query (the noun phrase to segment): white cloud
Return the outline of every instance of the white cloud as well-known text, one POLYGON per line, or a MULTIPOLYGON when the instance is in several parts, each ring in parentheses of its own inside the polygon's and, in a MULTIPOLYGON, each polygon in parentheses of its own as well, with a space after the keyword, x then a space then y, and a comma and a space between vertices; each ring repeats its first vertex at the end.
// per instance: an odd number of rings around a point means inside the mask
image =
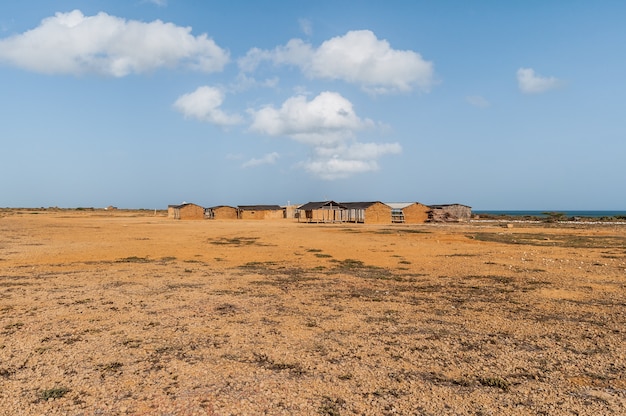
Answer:
POLYGON ((386 40, 380 40, 369 30, 349 31, 345 36, 335 37, 324 42, 317 49, 300 39, 292 39, 284 46, 280 46, 271 51, 254 48, 249 51, 246 56, 239 60, 240 70, 251 72, 263 61, 270 61, 277 65, 291 65, 299 67, 307 77, 325 79, 340 80, 360 85, 367 91, 375 93, 407 92, 417 88, 426 93, 436 82, 434 78, 434 67, 432 62, 424 60, 420 54, 410 50, 394 50, 386 40))
POLYGON ((372 120, 362 120, 355 114, 351 102, 335 92, 323 92, 309 102, 303 94, 286 99, 279 110, 269 105, 257 111, 252 111, 254 118, 250 130, 273 136, 287 136, 297 141, 313 145, 324 145, 335 144, 353 136, 355 131, 373 125, 372 120))
POLYGON ((520 68, 517 72, 517 79, 519 88, 523 93, 530 94, 538 94, 562 86, 563 82, 555 77, 544 77, 536 74, 533 68, 520 68))
POLYGON ((346 178, 356 174, 379 170, 379 167, 376 161, 348 160, 337 158, 313 160, 303 163, 302 166, 309 172, 322 179, 331 180, 346 178))
POLYGON ((313 155, 308 161, 300 163, 302 167, 309 172, 323 179, 330 180, 346 178, 356 174, 380 170, 377 160, 381 157, 388 154, 399 154, 403 151, 401 145, 397 143, 366 143, 354 142, 350 144, 343 144, 332 147, 319 147, 314 149, 313 155))
POLYGON ((361 143, 356 140, 356 131, 374 127, 374 122, 368 119, 362 119, 356 115, 351 102, 336 92, 323 92, 309 101, 305 96, 300 95, 289 98, 278 109, 271 106, 267 106, 257 111, 249 110, 254 119, 249 130, 272 136, 285 136, 309 146, 312 154, 309 160, 298 164, 309 172, 323 179, 334 179, 347 177, 359 173, 378 170, 379 166, 377 160, 384 155, 401 153, 402 149, 398 143, 361 143))
POLYGON ((486 108, 490 106, 491 105, 489 101, 483 97, 479 95, 471 95, 473 96, 468 96, 466 97, 466 101, 471 105, 475 107, 482 108, 486 108))
POLYGON ((274 164, 280 156, 276 151, 271 153, 267 154, 260 158, 253 158, 242 164, 242 167, 245 168, 254 167, 267 164, 274 164))
POLYGON ((178 98, 174 104, 174 108, 183 113, 186 118, 193 118, 221 126, 227 126, 241 123, 243 120, 241 116, 237 114, 230 115, 221 110, 220 108, 224 100, 224 93, 220 90, 216 88, 207 86, 201 86, 191 93, 185 94, 178 98))
POLYGON ((205 72, 221 71, 229 59, 228 52, 222 49, 205 34, 198 36, 191 35, 191 28, 178 26, 158 20, 148 23, 120 18, 101 12, 94 16, 84 16, 81 11, 76 10, 66 13, 58 13, 43 20, 39 26, 23 33, 0 40, 0 61, 31 71, 52 74, 77 74, 94 73, 109 76, 122 77, 132 73, 142 73, 164 67, 184 67, 205 72))

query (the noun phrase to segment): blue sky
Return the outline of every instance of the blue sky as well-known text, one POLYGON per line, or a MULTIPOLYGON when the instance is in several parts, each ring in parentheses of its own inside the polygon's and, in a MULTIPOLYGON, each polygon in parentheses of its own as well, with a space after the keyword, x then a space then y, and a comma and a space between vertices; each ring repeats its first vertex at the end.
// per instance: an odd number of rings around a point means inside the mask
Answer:
POLYGON ((158 208, 188 200, 202 205, 286 204, 320 200, 443 203, 463 203, 477 209, 626 209, 626 125, 623 106, 626 95, 626 3, 619 1, 385 1, 187 1, 179 0, 69 1, 27 0, 0 3, 0 207, 92 207, 158 208))

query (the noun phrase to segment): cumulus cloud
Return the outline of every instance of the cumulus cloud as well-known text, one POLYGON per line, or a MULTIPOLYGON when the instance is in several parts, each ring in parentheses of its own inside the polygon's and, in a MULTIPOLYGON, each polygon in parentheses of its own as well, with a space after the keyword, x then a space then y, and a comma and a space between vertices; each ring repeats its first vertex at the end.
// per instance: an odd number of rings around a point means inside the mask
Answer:
POLYGON ((273 164, 279 159, 279 155, 276 151, 271 153, 267 154, 260 158, 253 158, 242 164, 242 167, 245 168, 260 166, 260 165, 273 164))
POLYGON ((254 120, 250 128, 253 131, 273 136, 286 136, 301 142, 314 145, 324 145, 335 144, 353 136, 355 131, 372 125, 373 121, 360 119, 355 113, 351 102, 336 92, 323 92, 309 102, 305 96, 300 95, 287 99, 278 110, 270 105, 253 112, 254 120))
POLYGON ((407 92, 416 88, 427 93, 435 83, 434 74, 434 66, 432 62, 424 60, 420 54, 410 50, 397 50, 392 48, 388 41, 378 39, 374 33, 368 30, 349 31, 342 36, 332 38, 322 43, 318 49, 300 39, 292 39, 286 45, 277 47, 273 50, 251 49, 239 62, 239 66, 242 71, 254 71, 261 62, 269 61, 277 65, 290 65, 299 67, 304 74, 310 78, 340 80, 359 85, 366 90, 373 93, 407 92))
POLYGON ((365 143, 356 142, 352 143, 326 147, 324 146, 314 148, 312 157, 308 160, 300 164, 305 170, 314 175, 323 179, 330 180, 346 178, 356 174, 376 171, 380 169, 378 159, 383 156, 389 154, 398 154, 402 152, 402 148, 400 144, 396 143, 365 143))
POLYGON ((311 157, 299 165, 309 172, 323 179, 334 179, 347 177, 359 173, 378 170, 379 166, 377 160, 384 155, 401 153, 402 149, 398 143, 361 143, 356 140, 356 133, 361 130, 375 127, 374 122, 357 116, 350 101, 336 92, 324 92, 310 100, 301 95, 288 98, 279 109, 269 106, 249 111, 254 119, 249 130, 272 136, 285 136, 309 146, 311 150, 311 157))
POLYGON ((535 73, 534 69, 530 68, 520 68, 517 72, 517 78, 519 89, 526 94, 535 94, 542 93, 555 88, 562 86, 562 81, 554 77, 547 77, 541 76, 535 73))
POLYGON ((337 157, 338 158, 312 160, 302 163, 302 167, 310 173, 322 179, 331 180, 346 178, 356 174, 379 170, 378 165, 376 161, 348 160, 337 157))
POLYGON ((79 9, 66 13, 58 13, 43 20, 39 26, 29 31, 0 40, 0 61, 31 71, 52 74, 78 74, 94 73, 108 76, 121 77, 134 73, 142 73, 164 67, 184 67, 205 72, 221 71, 229 59, 228 52, 221 48, 205 34, 193 37, 190 27, 182 27, 156 20, 148 23, 132 20, 127 20, 101 12, 94 16, 85 16, 79 9))
POLYGON ((183 114, 187 118, 192 118, 221 126, 226 126, 238 124, 243 122, 243 118, 237 114, 228 114, 220 108, 224 100, 224 93, 217 88, 206 86, 201 86, 191 93, 185 94, 178 98, 174 104, 174 108, 183 114))

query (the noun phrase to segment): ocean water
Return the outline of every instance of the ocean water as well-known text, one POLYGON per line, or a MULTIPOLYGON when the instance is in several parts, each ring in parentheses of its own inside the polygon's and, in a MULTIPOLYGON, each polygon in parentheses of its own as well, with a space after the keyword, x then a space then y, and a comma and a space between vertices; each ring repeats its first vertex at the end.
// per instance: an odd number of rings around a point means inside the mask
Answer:
POLYGON ((527 211, 521 210, 473 210, 472 213, 477 215, 484 214, 496 215, 515 216, 547 217, 546 212, 554 212, 563 213, 567 218, 576 217, 603 218, 601 217, 617 217, 619 216, 626 217, 626 211, 621 211, 587 210, 589 211, 581 210, 568 210, 564 211, 558 210, 553 210, 537 211, 531 210, 527 211))

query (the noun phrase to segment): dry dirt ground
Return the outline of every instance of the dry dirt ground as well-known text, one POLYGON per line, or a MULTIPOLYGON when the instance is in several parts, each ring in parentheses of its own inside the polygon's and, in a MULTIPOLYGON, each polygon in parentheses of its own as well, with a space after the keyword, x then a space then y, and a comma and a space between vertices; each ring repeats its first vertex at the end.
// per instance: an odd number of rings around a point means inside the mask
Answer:
POLYGON ((123 211, 49 211, 1 210, 0 215, 0 415, 588 415, 626 414, 626 225, 570 225, 516 224, 512 229, 493 223, 406 226, 330 225, 303 224, 288 220, 260 221, 174 221, 159 213, 123 211))

